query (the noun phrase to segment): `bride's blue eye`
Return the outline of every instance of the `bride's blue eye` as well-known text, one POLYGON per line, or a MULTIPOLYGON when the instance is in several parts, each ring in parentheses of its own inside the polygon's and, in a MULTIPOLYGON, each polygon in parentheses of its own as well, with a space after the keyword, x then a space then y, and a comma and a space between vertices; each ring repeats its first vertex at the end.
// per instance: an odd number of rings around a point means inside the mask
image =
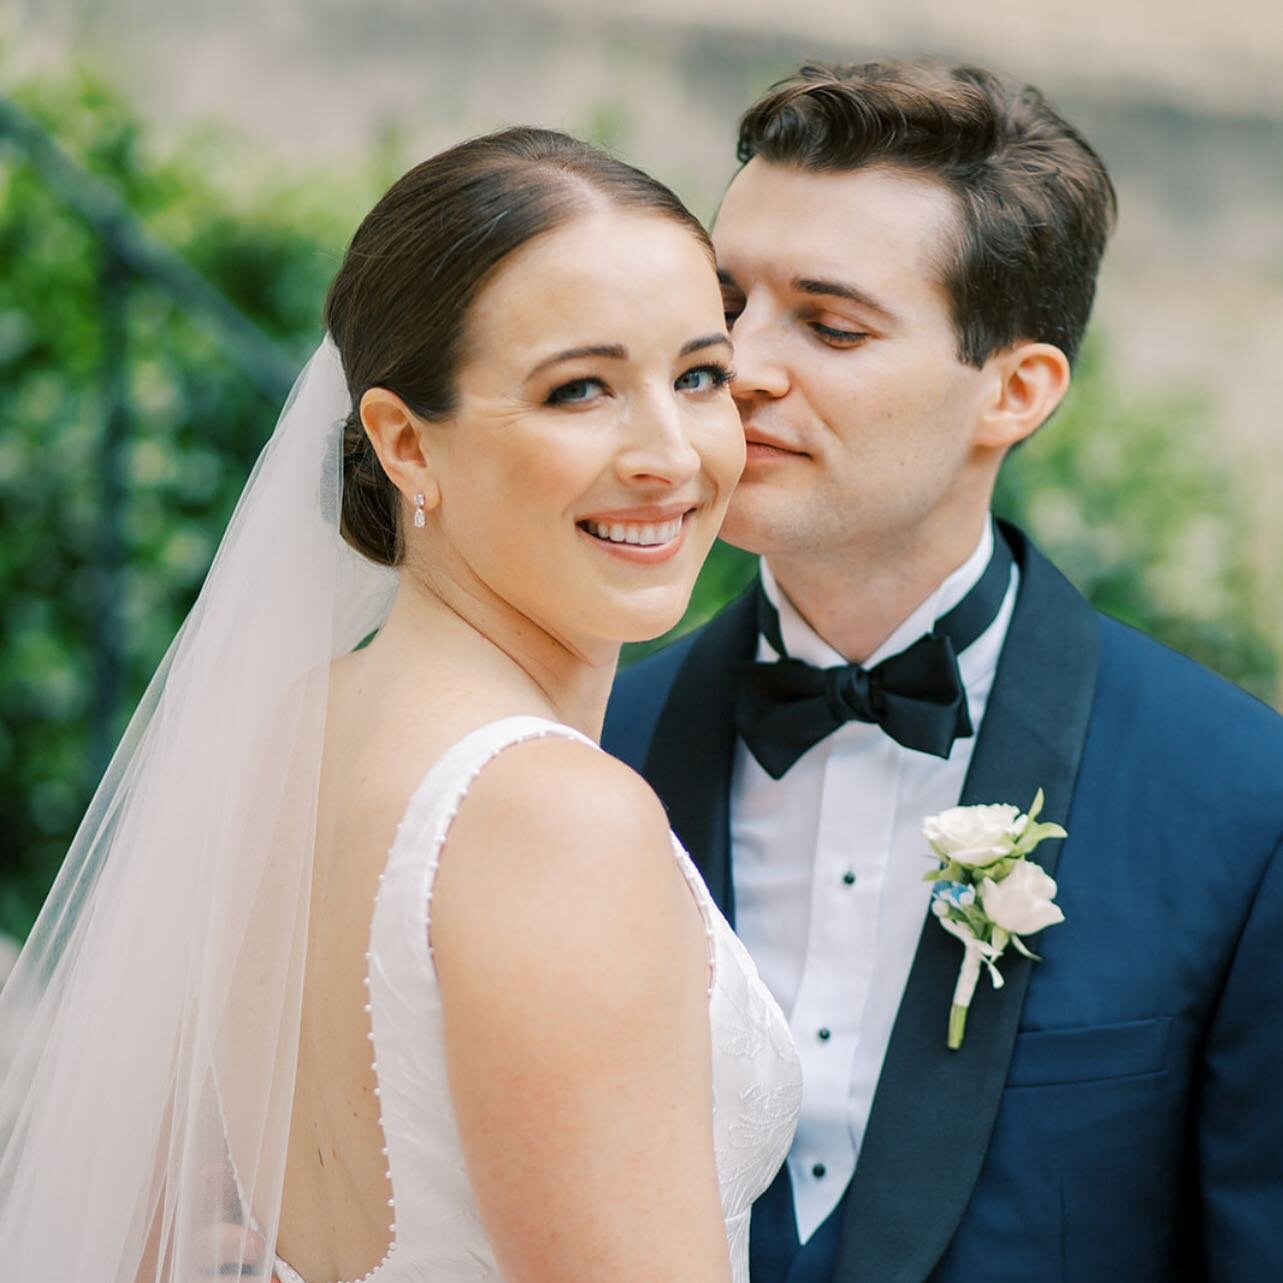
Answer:
POLYGON ((546 403, 551 405, 566 404, 583 404, 595 399, 592 394, 594 390, 603 390, 603 385, 599 379, 577 379, 555 388, 546 399, 546 403))
POLYGON ((699 366, 687 371, 676 380, 675 387, 680 390, 698 392, 711 392, 726 385, 731 377, 731 372, 724 366, 710 364, 699 366))

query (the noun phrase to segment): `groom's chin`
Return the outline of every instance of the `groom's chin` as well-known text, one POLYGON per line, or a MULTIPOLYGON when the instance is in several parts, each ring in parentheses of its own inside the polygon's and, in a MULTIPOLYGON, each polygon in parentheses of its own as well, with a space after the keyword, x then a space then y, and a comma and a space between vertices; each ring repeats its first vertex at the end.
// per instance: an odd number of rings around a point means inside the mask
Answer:
POLYGON ((796 523, 789 520, 787 512, 779 511, 767 495, 753 492, 758 488, 755 484, 742 482, 732 498, 718 536, 723 543, 742 551, 759 556, 767 555, 781 542, 787 543, 787 532, 796 523))

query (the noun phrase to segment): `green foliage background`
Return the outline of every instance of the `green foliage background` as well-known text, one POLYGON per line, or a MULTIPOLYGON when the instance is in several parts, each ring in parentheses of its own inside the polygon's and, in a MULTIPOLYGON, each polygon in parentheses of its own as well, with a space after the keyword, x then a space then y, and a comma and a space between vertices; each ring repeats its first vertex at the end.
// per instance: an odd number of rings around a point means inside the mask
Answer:
MULTIPOLYGON (((101 771, 90 738, 97 631, 93 554, 102 513, 95 458, 102 422, 101 245, 48 190, 19 153, 0 144, 0 734, 0 930, 21 938, 29 928, 101 771)), ((1004 470, 997 507, 1028 527, 1093 601, 1267 697, 1279 688, 1280 652, 1265 630, 1235 478, 1213 450, 1204 408, 1192 401, 1128 400, 1111 382, 1104 342, 1097 344, 1080 370, 1070 402, 1004 470)), ((80 71, 12 94, 88 171, 111 183, 154 238, 182 255, 301 363, 317 339, 323 295, 358 217, 402 167, 395 139, 376 149, 363 173, 293 172, 223 132, 192 136, 166 155, 155 155, 135 113, 92 76, 80 71)), ((127 562, 121 588, 126 638, 126 692, 112 715, 119 730, 193 599, 234 502, 276 412, 235 367, 209 326, 154 289, 138 286, 129 293, 130 433, 124 518, 127 562)), ((706 619, 753 574, 753 559, 720 545, 704 571, 684 628, 706 619)))

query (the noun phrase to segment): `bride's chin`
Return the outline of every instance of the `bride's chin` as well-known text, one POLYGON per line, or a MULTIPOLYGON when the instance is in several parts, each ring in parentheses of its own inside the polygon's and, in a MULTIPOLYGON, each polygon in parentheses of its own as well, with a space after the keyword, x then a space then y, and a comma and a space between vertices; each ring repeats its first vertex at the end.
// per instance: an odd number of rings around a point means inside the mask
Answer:
POLYGON ((623 644, 633 644, 650 642, 662 637, 678 625, 684 617, 692 594, 688 591, 678 604, 666 609, 651 609, 634 612, 626 618, 620 616, 619 627, 613 634, 623 644))

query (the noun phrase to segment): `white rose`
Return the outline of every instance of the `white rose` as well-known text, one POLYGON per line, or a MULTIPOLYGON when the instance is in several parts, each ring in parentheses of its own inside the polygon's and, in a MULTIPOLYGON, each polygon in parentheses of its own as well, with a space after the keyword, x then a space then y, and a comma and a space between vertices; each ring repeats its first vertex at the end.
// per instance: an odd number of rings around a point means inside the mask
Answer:
POLYGON ((1010 854, 1018 834, 1018 822, 1022 817, 1018 807, 1006 804, 955 807, 925 819, 922 832, 938 854, 959 864, 970 867, 984 867, 1010 854))
POLYGON ((1063 921, 1064 913, 1053 901, 1058 889, 1055 881, 1037 864, 1021 861, 999 883, 987 877, 981 882, 980 897, 986 914, 998 926, 1015 935, 1026 935, 1063 921))

